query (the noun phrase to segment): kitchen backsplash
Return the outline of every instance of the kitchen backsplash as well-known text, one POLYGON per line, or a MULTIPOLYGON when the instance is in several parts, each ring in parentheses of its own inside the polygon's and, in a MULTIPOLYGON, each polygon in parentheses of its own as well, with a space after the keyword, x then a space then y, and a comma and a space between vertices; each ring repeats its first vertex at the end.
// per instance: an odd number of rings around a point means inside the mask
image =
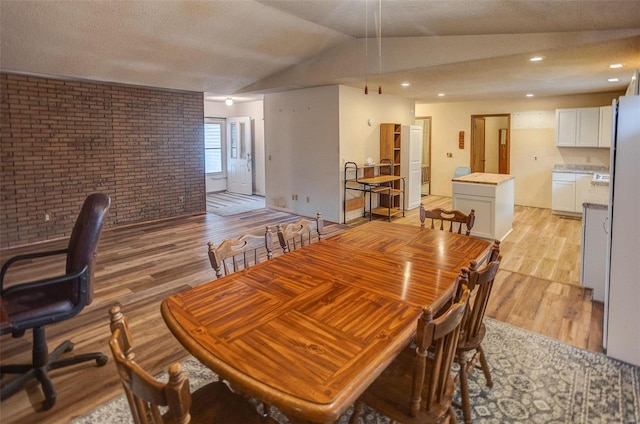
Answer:
POLYGON ((609 171, 609 167, 600 165, 578 164, 556 164, 553 169, 555 171, 573 171, 596 172, 605 172, 605 173, 609 171))

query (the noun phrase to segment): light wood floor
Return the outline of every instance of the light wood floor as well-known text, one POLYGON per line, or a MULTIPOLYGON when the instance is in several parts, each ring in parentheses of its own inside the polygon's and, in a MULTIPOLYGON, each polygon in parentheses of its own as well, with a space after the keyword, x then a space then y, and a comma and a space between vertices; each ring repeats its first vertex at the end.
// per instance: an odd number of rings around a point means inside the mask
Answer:
MULTIPOLYGON (((84 353, 98 350, 110 355, 108 344, 108 309, 115 303, 121 304, 131 327, 139 363, 153 374, 165 370, 170 363, 185 359, 187 354, 168 331, 160 315, 159 307, 161 300, 172 294, 215 278, 206 255, 206 242, 212 240, 217 243, 226 238, 237 237, 244 233, 262 233, 266 225, 289 222, 298 218, 294 215, 264 209, 226 218, 209 214, 104 231, 102 237, 97 260, 94 302, 78 316, 68 321, 46 327, 50 349, 69 336, 76 344, 75 352, 84 353)), ((602 336, 602 307, 589 301, 589 294, 574 284, 572 277, 578 268, 580 222, 552 217, 546 210, 516 207, 515 231, 503 243, 504 264, 498 275, 487 315, 577 346, 598 351, 602 336), (577 233, 578 247, 573 246, 577 233)), ((84 414, 122 392, 113 366, 110 362, 101 368, 88 364, 51 372, 58 395, 57 405, 50 411, 36 412, 42 399, 38 385, 33 384, 0 404, 0 422, 5 423, 62 423, 84 414)), ((31 335, 29 331, 23 338, 15 339, 5 335, 0 339, 0 353, 3 363, 30 361, 31 335)), ((40 261, 38 267, 30 264, 7 276, 9 284, 41 276, 51 272, 62 273, 64 267, 47 258, 40 261)), ((67 243, 63 241, 0 252, 1 262, 16 254, 62 247, 67 243)), ((429 207, 451 207, 451 198, 430 196, 422 200, 429 207)), ((394 221, 418 226, 417 209, 394 221)), ((329 236, 345 230, 348 226, 329 223, 326 227, 329 236)), ((367 220, 357 220, 348 224, 356 225, 367 220)))

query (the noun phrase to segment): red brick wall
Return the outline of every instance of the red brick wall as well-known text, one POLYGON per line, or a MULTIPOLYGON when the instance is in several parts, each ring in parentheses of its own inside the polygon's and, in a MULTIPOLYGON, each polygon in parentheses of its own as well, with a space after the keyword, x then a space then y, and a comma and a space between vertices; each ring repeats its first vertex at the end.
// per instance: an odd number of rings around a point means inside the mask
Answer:
POLYGON ((112 227, 205 211, 203 109, 203 93, 182 92, 99 83, 69 81, 1 73, 0 78, 0 137, 1 159, 0 186, 0 247, 4 248, 67 237, 86 194, 99 191, 107 193, 112 201, 106 227, 112 227))

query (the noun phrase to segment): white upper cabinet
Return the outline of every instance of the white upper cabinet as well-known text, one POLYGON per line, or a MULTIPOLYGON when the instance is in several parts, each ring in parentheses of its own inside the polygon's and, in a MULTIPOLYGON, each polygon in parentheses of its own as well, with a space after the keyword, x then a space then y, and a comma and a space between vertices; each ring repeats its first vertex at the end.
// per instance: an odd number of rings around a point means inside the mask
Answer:
POLYGON ((556 145, 560 147, 599 147, 600 129, 600 107, 594 107, 592 108, 562 109, 556 109, 556 145))
POLYGON ((577 109, 556 109, 556 146, 576 146, 577 113, 577 109))
POLYGON ((612 122, 613 118, 612 111, 612 106, 604 106, 600 108, 599 141, 598 147, 609 148, 611 147, 612 133, 612 122))
POLYGON ((596 107, 594 108, 582 108, 578 109, 578 119, 576 143, 576 147, 598 147, 599 133, 600 107, 596 107))

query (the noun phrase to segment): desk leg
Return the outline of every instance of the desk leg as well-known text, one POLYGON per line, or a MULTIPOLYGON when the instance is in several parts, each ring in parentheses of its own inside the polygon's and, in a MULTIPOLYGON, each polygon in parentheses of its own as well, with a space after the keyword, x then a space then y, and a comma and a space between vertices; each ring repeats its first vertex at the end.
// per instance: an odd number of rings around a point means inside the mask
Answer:
POLYGON ((367 191, 368 190, 364 189, 362 191, 364 199, 363 200, 363 214, 362 216, 363 218, 366 217, 366 201, 367 191))
POLYGON ((402 213, 403 218, 405 215, 405 205, 404 207, 405 202, 406 190, 405 183, 405 179, 403 178, 401 179, 402 191, 401 201, 402 213))
POLYGON ((388 186, 388 192, 387 196, 388 200, 388 217, 387 215, 388 222, 390 222, 391 212, 391 211, 393 204, 393 200, 391 194, 391 189, 393 188, 392 183, 389 183, 388 186))
POLYGON ((369 186, 369 207, 370 205, 369 212, 369 219, 371 222, 372 218, 372 186, 369 186))

